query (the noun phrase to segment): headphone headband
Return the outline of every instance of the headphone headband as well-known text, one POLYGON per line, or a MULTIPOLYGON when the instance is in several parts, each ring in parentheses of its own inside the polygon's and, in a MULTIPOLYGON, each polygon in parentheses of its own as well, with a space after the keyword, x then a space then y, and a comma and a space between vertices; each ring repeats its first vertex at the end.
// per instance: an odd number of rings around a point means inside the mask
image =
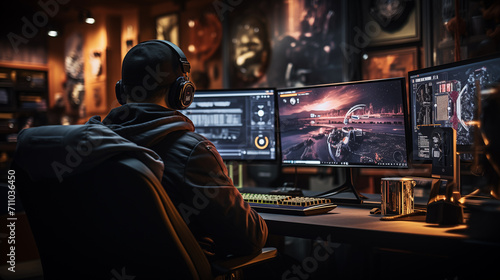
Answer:
POLYGON ((176 45, 168 41, 164 40, 152 40, 155 41, 160 42, 165 44, 171 48, 177 54, 179 58, 179 62, 181 63, 182 67, 182 72, 186 74, 190 72, 190 64, 187 59, 187 58, 181 49, 176 45))

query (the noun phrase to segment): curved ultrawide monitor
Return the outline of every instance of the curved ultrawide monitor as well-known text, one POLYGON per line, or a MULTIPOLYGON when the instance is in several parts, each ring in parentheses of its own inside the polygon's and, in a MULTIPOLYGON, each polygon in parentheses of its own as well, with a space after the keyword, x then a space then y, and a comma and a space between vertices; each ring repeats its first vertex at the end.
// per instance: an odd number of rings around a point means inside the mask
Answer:
POLYGON ((412 153, 413 162, 428 163, 432 161, 429 143, 430 139, 423 129, 430 126, 453 127, 456 131, 457 152, 462 153, 461 160, 472 160, 472 149, 475 126, 471 121, 477 119, 476 113, 477 107, 477 92, 480 88, 484 88, 495 82, 500 82, 500 55, 497 54, 453 63, 416 70, 408 73, 411 117, 412 153))
POLYGON ((281 89, 277 91, 278 98, 279 130, 281 149, 281 161, 283 165, 321 166, 362 167, 408 168, 408 151, 405 82, 404 78, 387 79, 352 82, 286 89, 281 89))
POLYGON ((193 122, 196 132, 208 138, 215 146, 224 161, 276 161, 276 142, 275 91, 272 87, 251 89, 204 90, 196 91, 193 102, 188 109, 180 111, 193 122))

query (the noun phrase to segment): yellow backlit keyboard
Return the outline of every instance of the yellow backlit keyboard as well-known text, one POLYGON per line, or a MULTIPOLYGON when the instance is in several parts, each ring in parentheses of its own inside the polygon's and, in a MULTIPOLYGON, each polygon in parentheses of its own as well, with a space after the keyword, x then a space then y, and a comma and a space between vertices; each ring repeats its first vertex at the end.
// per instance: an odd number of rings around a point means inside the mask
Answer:
POLYGON ((314 197, 291 196, 287 195, 268 194, 248 193, 241 193, 244 200, 254 209, 259 212, 263 212, 296 215, 314 215, 326 213, 337 207, 329 199, 314 197))

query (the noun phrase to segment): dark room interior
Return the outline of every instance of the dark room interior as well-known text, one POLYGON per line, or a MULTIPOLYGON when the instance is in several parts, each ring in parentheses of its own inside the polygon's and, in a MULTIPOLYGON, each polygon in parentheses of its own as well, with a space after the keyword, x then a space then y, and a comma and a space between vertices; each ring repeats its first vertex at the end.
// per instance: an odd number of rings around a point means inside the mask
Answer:
MULTIPOLYGON (((500 0, 415 0, 387 1, 337 0, 22 0, 2 2, 0 22, 0 187, 1 191, 0 280, 98 279, 497 279, 500 256, 500 133, 498 129, 500 102, 500 0), (160 153, 173 153, 169 144, 141 145, 139 133, 159 133, 160 128, 143 128, 129 139, 109 120, 129 118, 141 96, 140 90, 126 85, 125 57, 146 42, 158 43, 174 55, 182 77, 180 89, 168 86, 168 93, 179 91, 179 100, 167 96, 157 103, 186 120, 217 160, 207 161, 188 178, 187 171, 178 172, 188 184, 207 177, 207 183, 197 189, 188 207, 165 187, 171 164, 160 153), (245 254, 243 249, 225 256, 209 254, 195 224, 206 210, 226 218, 238 215, 229 210, 213 210, 209 204, 213 200, 239 204, 267 227, 261 254, 245 254), (236 197, 222 198, 209 192, 215 184, 236 197), (179 251, 164 252, 171 241, 179 251), (176 232, 165 241, 160 236, 176 232), (210 171, 217 166, 223 173, 210 171)), ((148 90, 171 78, 161 63, 126 68, 146 73, 145 78, 135 77, 148 90)), ((235 225, 224 228, 222 218, 212 226, 229 239, 240 234, 235 225)), ((185 160, 180 156, 168 155, 173 162, 185 160)), ((140 57, 133 62, 143 65, 140 57)))

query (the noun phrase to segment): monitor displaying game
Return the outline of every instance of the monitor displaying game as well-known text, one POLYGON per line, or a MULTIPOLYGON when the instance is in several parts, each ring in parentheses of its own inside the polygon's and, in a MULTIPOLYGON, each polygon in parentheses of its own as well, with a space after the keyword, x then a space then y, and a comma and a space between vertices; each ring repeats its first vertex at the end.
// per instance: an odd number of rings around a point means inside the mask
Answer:
POLYGON ((360 167, 408 168, 407 129, 405 83, 405 78, 386 79, 343 83, 277 90, 281 149, 281 161, 283 165, 360 167))
POLYGON ((488 87, 491 83, 500 81, 500 55, 494 55, 485 57, 473 59, 412 71, 408 73, 410 102, 411 122, 412 157, 414 163, 430 163, 432 159, 430 153, 428 128, 436 126, 453 127, 456 131, 457 152, 462 153, 461 160, 471 160, 473 155, 469 153, 472 148, 475 128, 472 121, 476 119, 477 101, 477 89, 488 87))
POLYGON ((232 161, 272 161, 276 160, 276 143, 275 90, 271 88, 260 88, 254 89, 214 90, 206 90, 196 91, 193 102, 189 107, 181 112, 193 122, 196 132, 206 137, 215 145, 223 160, 232 161))

